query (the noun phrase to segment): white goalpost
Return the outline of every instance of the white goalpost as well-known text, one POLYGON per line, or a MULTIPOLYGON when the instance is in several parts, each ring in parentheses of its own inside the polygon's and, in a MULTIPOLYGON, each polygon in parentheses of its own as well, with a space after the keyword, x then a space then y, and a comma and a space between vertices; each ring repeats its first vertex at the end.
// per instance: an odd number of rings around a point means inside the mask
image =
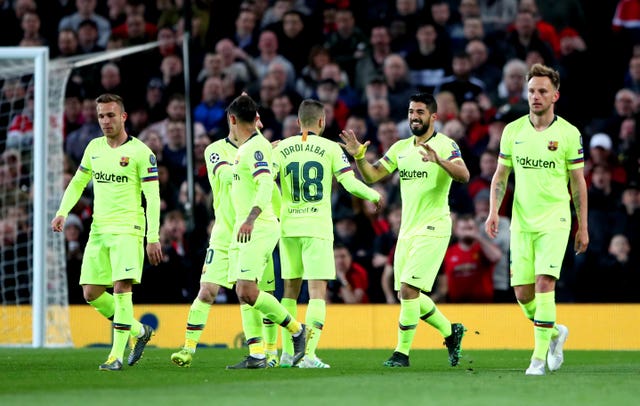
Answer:
POLYGON ((69 58, 49 60, 49 49, 45 47, 0 47, 0 317, 0 346, 33 347, 73 347, 69 318, 65 244, 63 233, 53 233, 48 224, 54 216, 63 194, 63 171, 64 157, 63 148, 64 102, 66 85, 72 69, 106 61, 149 50, 158 46, 157 41, 145 45, 69 58))

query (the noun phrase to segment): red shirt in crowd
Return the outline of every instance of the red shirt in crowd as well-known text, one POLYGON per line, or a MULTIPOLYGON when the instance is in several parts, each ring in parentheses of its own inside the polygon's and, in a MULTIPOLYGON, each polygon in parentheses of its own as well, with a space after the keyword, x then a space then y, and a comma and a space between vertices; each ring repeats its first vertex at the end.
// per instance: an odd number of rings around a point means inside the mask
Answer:
POLYGON ((456 303, 472 302, 479 303, 488 303, 493 301, 493 281, 492 277, 494 266, 484 255, 479 242, 474 242, 468 250, 463 249, 459 243, 454 244, 449 247, 446 254, 444 262, 444 271, 447 279, 448 291, 447 297, 449 302, 456 303))

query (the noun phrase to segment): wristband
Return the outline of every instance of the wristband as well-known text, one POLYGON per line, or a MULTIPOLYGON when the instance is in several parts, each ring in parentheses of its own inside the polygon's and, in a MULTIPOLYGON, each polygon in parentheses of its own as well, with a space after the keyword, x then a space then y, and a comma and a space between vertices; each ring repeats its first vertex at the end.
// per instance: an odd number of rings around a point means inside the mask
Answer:
POLYGON ((363 159, 364 158, 366 153, 366 149, 367 149, 365 145, 361 145, 359 148, 359 151, 354 155, 354 159, 359 160, 363 159))

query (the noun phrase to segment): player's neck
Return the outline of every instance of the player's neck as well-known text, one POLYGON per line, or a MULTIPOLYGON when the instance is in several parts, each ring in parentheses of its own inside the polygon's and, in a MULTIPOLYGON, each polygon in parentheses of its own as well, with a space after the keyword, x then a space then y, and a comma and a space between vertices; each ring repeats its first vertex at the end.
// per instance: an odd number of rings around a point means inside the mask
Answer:
POLYGON ((236 129, 236 137, 238 146, 242 145, 244 143, 256 132, 254 127, 250 127, 242 126, 239 125, 236 129))
POLYGON ((122 131, 118 136, 114 137, 106 137, 107 140, 107 144, 112 148, 116 148, 123 144, 127 141, 128 137, 128 135, 126 132, 122 131))
POLYGON ((429 127, 425 133, 419 136, 415 135, 415 144, 418 145, 424 143, 428 141, 434 136, 435 136, 436 132, 433 126, 429 126, 429 127))
POLYGON ((543 115, 530 114, 529 117, 530 122, 536 131, 543 131, 551 125, 555 119, 555 115, 552 109, 543 115))

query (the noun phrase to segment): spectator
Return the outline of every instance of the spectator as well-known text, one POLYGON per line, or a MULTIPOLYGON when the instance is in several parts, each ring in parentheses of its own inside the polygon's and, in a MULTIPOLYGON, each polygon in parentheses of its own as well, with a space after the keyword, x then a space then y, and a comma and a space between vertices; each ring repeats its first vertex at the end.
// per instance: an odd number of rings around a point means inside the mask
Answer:
POLYGON ((484 91, 484 83, 472 76, 471 69, 471 56, 464 51, 454 54, 452 61, 452 70, 453 74, 443 79, 440 85, 433 91, 437 94, 443 91, 449 91, 453 93, 459 106, 466 100, 473 100, 484 91))
MULTIPOLYGON (((559 113, 566 119, 582 127, 587 125, 594 110, 590 103, 582 103, 582 101, 588 99, 590 91, 582 86, 588 78, 588 71, 583 67, 592 64, 590 51, 587 47, 585 40, 574 29, 567 27, 560 32, 560 56, 558 61, 561 78, 563 96, 559 99, 558 107, 559 113)), ((639 76, 640 74, 640 58, 638 61, 639 76)), ((640 92, 640 82, 636 90, 640 92)))
POLYGON ((323 67, 331 62, 331 57, 327 49, 320 45, 316 45, 310 48, 307 64, 302 69, 296 82, 296 90, 303 98, 307 98, 311 97, 316 88, 318 82, 321 78, 321 74, 323 67))
POLYGON ((516 58, 522 60, 526 60, 528 52, 533 50, 539 53, 547 66, 555 66, 556 60, 552 48, 542 40, 536 27, 536 22, 534 14, 528 10, 519 10, 514 23, 514 29, 507 36, 508 53, 505 58, 510 59, 516 58))
POLYGON ((79 50, 81 53, 85 54, 103 51, 106 50, 104 46, 99 45, 98 41, 99 39, 99 35, 97 23, 91 19, 87 19, 80 22, 78 26, 77 31, 79 50))
POLYGON ((146 88, 144 104, 148 113, 150 123, 155 123, 165 118, 166 114, 166 106, 164 103, 164 86, 162 82, 159 78, 151 78, 148 83, 146 88))
POLYGON ((300 12, 296 10, 291 10, 284 13, 281 24, 278 24, 276 31, 278 38, 280 53, 288 60, 292 63, 297 77, 301 73, 308 60, 309 55, 307 51, 314 46, 321 42, 317 35, 311 30, 307 28, 304 15, 300 12))
POLYGON ((95 13, 95 11, 97 4, 97 0, 75 0, 77 10, 76 12, 61 19, 58 28, 59 31, 67 28, 77 31, 81 22, 88 19, 94 21, 98 29, 98 37, 97 44, 102 47, 106 48, 111 32, 111 26, 109 20, 95 13))
POLYGON ((258 56, 256 18, 255 12, 247 9, 241 9, 235 20, 235 32, 233 38, 234 42, 238 48, 242 50, 246 53, 253 56, 258 56))
POLYGON ((380 122, 377 128, 376 138, 377 152, 379 156, 383 156, 394 143, 399 140, 399 131, 394 121, 387 119, 380 122))
POLYGON ((355 79, 355 68, 358 61, 364 56, 367 45, 367 39, 361 29, 355 25, 355 19, 351 10, 347 9, 338 9, 335 13, 335 31, 328 34, 325 43, 325 47, 328 48, 333 59, 344 70, 348 77, 350 83, 354 83, 355 79))
POLYGON ((485 87, 488 91, 497 87, 502 77, 502 73, 498 67, 489 61, 489 50, 486 44, 480 39, 472 39, 467 44, 465 50, 470 56, 471 66, 471 74, 484 83, 485 87))
POLYGON ((145 131, 153 130, 160 134, 163 144, 167 142, 168 139, 167 134, 167 126, 170 121, 185 121, 186 115, 186 103, 183 94, 172 94, 166 106, 165 116, 161 121, 153 122, 145 131))
POLYGON ((40 17, 35 10, 31 11, 29 10, 24 13, 20 21, 20 26, 23 32, 23 35, 21 41, 32 41, 36 44, 43 46, 48 46, 48 41, 40 34, 41 21, 40 17))
POLYGON ((79 53, 79 49, 77 35, 73 30, 69 29, 65 29, 58 33, 57 45, 57 49, 53 53, 52 57, 68 57, 73 56, 79 53))
POLYGON ((24 147, 32 146, 33 140, 33 126, 34 100, 33 89, 31 88, 26 91, 26 101, 24 107, 21 111, 13 116, 9 124, 7 133, 6 148, 15 148, 19 150, 24 147))
MULTIPOLYGON (((499 231, 498 236, 491 241, 499 247, 502 255, 499 260, 495 265, 493 273, 493 301, 497 303, 513 303, 515 296, 510 284, 510 218, 500 214, 499 231)), ((489 213, 489 202, 490 194, 488 189, 482 189, 475 195, 474 202, 474 207, 475 219, 483 238, 489 238, 483 226, 489 213)))
POLYGON ((169 171, 171 181, 175 186, 179 187, 186 178, 186 126, 184 121, 169 121, 167 125, 167 141, 163 148, 163 162, 166 164, 169 171))
POLYGON ((473 217, 469 215, 463 215, 456 219, 454 227, 454 236, 458 241, 449 247, 445 256, 442 273, 438 277, 437 289, 431 298, 436 302, 465 303, 488 303, 493 302, 493 273, 495 265, 500 259, 502 255, 500 248, 493 242, 481 234, 478 225, 473 217))
POLYGON ((592 172, 596 165, 605 166, 610 173, 612 181, 613 181, 619 184, 625 184, 627 181, 627 175, 624 169, 617 160, 617 158, 613 152, 613 145, 610 135, 603 133, 598 133, 591 136, 589 143, 589 157, 585 163, 585 176, 588 186, 591 182, 592 172))
POLYGON ((251 57, 243 51, 235 46, 235 44, 229 39, 224 38, 217 42, 215 46, 215 52, 222 57, 223 67, 224 74, 231 76, 238 87, 244 87, 257 76, 253 62, 251 57))
POLYGON ((350 80, 348 76, 341 66, 334 62, 329 62, 321 69, 320 80, 329 79, 333 79, 338 86, 339 92, 339 98, 344 101, 349 109, 352 109, 360 104, 358 93, 350 84, 350 80))
POLYGON ((213 76, 206 79, 202 91, 202 100, 195 108, 193 113, 194 121, 203 124, 207 133, 214 139, 224 138, 227 134, 219 134, 221 128, 225 127, 224 122, 226 119, 226 105, 222 88, 222 82, 220 78, 213 76))
POLYGON ((378 26, 374 26, 371 30, 369 41, 369 46, 365 55, 357 61, 355 68, 354 88, 357 92, 362 93, 366 85, 372 78, 383 74, 383 66, 384 60, 391 52, 391 39, 388 28, 382 24, 378 26))
POLYGON ((368 275, 366 269, 358 263, 353 261, 353 257, 347 247, 339 244, 334 245, 334 255, 336 270, 336 279, 329 281, 327 293, 327 303, 345 303, 349 304, 358 303, 369 303, 369 298, 367 292, 369 285, 368 275))
POLYGON ((82 107, 81 114, 83 118, 83 124, 77 129, 69 133, 66 138, 65 145, 65 152, 76 166, 80 164, 85 148, 92 139, 97 138, 103 135, 97 119, 96 103, 94 99, 90 98, 82 100, 82 107))
POLYGON ((390 117, 397 122, 406 118, 407 114, 405 105, 410 96, 417 92, 416 88, 410 81, 409 71, 405 60, 399 54, 391 54, 386 57, 383 65, 383 69, 385 80, 388 90, 387 98, 390 106, 390 117))
POLYGON ((406 55, 406 59, 411 78, 411 82, 421 91, 429 93, 433 93, 434 90, 450 72, 451 62, 451 55, 448 49, 442 42, 438 41, 438 32, 436 26, 432 23, 424 23, 418 29, 415 35, 417 42, 417 47, 406 55))
POLYGON ((260 33, 258 45, 259 53, 252 61, 258 76, 260 79, 264 78, 268 71, 270 65, 277 62, 285 67, 286 71, 286 81, 287 85, 293 87, 295 82, 295 70, 292 64, 285 57, 278 53, 279 46, 277 37, 275 33, 271 31, 264 31, 260 33))

